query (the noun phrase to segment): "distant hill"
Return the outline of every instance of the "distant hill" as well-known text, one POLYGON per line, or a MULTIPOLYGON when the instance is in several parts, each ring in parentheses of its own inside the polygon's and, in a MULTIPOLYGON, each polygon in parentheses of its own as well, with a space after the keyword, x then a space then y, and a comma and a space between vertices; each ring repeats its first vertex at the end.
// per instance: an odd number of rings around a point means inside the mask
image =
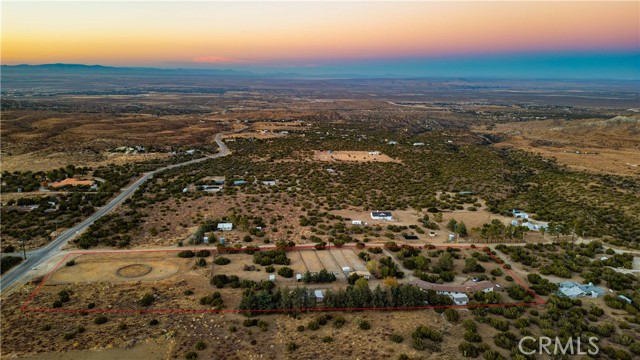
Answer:
POLYGON ((119 67, 99 65, 71 64, 61 63, 56 63, 52 64, 46 64, 32 65, 28 64, 10 65, 1 65, 1 69, 4 75, 20 72, 21 73, 29 73, 29 72, 41 74, 46 73, 54 74, 59 73, 68 73, 73 72, 77 73, 114 74, 156 74, 169 75, 174 74, 178 75, 201 74, 223 76, 255 76, 257 75, 247 71, 240 71, 225 69, 221 70, 217 69, 211 69, 159 68, 133 67, 119 67))

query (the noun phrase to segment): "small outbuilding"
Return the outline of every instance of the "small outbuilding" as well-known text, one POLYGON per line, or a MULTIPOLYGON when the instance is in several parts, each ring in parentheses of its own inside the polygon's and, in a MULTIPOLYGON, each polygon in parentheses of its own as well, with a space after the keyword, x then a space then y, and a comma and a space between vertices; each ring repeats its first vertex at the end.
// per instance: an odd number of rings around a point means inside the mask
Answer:
POLYGON ((449 295, 452 299, 455 305, 466 305, 469 301, 469 299, 467 295, 463 293, 453 293, 449 295))

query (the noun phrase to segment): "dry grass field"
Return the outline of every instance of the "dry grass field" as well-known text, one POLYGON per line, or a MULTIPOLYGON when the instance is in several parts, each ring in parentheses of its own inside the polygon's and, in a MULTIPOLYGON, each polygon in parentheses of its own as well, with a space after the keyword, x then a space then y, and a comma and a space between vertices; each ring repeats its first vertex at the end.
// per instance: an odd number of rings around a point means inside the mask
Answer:
POLYGON ((573 169, 624 175, 640 175, 640 116, 620 116, 605 120, 595 119, 569 121, 565 120, 542 120, 522 122, 512 122, 497 124, 491 133, 507 136, 506 140, 495 145, 499 147, 515 147, 556 159, 559 163, 564 164, 573 169))
POLYGON ((340 161, 365 162, 395 162, 399 163, 400 161, 392 158, 387 155, 381 153, 364 151, 314 151, 313 156, 314 160, 331 162, 340 161))
POLYGON ((11 111, 3 111, 2 128, 0 132, 2 139, 2 170, 13 171, 47 171, 71 164, 75 166, 97 166, 114 163, 121 163, 155 159, 167 157, 172 147, 214 145, 213 136, 222 129, 219 121, 207 120, 195 115, 170 115, 158 116, 143 114, 111 115, 107 113, 62 113, 43 111, 11 111), (139 144, 155 149, 149 153, 136 155, 113 153, 107 150, 122 146, 133 146, 139 144))

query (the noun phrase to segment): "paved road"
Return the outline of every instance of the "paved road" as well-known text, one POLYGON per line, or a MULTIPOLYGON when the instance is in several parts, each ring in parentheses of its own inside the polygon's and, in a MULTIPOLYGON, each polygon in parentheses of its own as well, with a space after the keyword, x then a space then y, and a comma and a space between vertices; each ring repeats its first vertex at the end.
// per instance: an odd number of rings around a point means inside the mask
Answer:
POLYGON ((79 224, 69 229, 61 234, 49 244, 45 246, 27 253, 27 259, 11 270, 0 278, 0 293, 26 275, 30 269, 35 268, 57 255, 66 244, 81 233, 97 220, 108 213, 128 198, 146 181, 153 177, 154 174, 170 169, 228 155, 229 151, 227 147, 221 139, 221 134, 216 134, 215 140, 220 149, 216 154, 192 160, 177 164, 173 164, 144 174, 141 178, 134 182, 130 187, 123 189, 121 193, 105 206, 99 209, 92 215, 79 224))

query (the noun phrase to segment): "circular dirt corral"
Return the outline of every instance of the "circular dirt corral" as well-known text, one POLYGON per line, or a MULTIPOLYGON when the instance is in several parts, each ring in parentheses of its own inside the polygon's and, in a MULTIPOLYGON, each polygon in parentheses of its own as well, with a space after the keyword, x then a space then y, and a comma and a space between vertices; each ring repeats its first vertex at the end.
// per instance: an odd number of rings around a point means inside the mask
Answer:
POLYGON ((116 275, 120 277, 128 278, 132 278, 139 277, 146 275, 152 271, 152 267, 148 265, 144 264, 132 264, 120 268, 116 271, 116 275))

